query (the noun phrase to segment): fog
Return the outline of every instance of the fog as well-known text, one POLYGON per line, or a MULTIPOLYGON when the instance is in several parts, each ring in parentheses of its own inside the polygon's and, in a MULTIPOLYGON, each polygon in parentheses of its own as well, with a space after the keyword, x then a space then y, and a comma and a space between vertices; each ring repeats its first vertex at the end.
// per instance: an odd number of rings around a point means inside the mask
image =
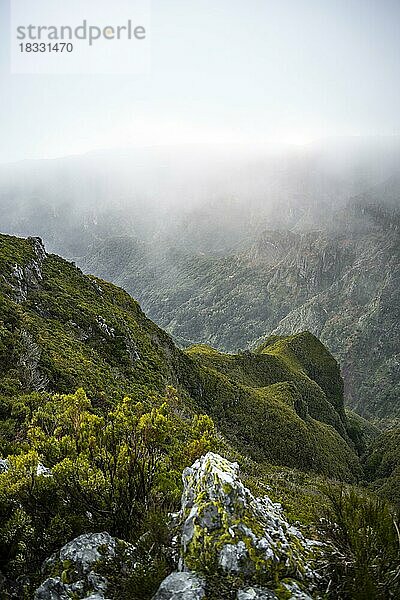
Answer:
MULTIPOLYGON (((369 197, 369 202, 398 202, 399 144, 399 3, 393 0, 357 0, 322 2, 315 0, 254 1, 186 2, 153 0, 151 25, 152 65, 144 75, 11 75, 6 54, 0 55, 0 185, 1 231, 21 235, 41 235, 49 249, 74 259, 82 256, 93 242, 123 234, 158 247, 175 245, 195 251, 224 253, 244 246, 266 227, 299 230, 333 227, 336 212, 355 198, 369 197)), ((7 2, 0 5, 0 30, 6 40, 10 15, 7 2)))
POLYGON ((321 141, 303 146, 177 145, 96 152, 83 155, 51 160, 24 161, 0 166, 0 200, 3 232, 24 236, 37 234, 44 239, 50 249, 72 258, 81 255, 92 241, 123 234, 147 241, 189 244, 202 251, 224 251, 240 244, 267 228, 312 229, 328 226, 332 212, 345 205, 353 198, 366 196, 371 201, 399 203, 397 180, 400 163, 400 138, 395 136, 366 139, 348 138, 321 141), (380 188, 390 181, 391 196, 382 197, 380 188), (206 234, 207 244, 202 243, 202 233, 206 234))

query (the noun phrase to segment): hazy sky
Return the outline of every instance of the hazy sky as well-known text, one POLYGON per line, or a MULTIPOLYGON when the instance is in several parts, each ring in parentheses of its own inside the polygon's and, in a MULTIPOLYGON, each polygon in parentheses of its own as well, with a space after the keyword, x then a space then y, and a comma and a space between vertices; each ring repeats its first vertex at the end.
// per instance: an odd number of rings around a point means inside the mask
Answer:
POLYGON ((109 147, 190 142, 257 142, 278 140, 301 143, 315 138, 336 135, 400 134, 400 0, 153 0, 151 33, 152 45, 152 68, 148 74, 139 76, 125 75, 68 76, 10 75, 8 63, 8 35, 9 1, 0 0, 1 35, 0 40, 0 162, 35 157, 52 157, 109 147))

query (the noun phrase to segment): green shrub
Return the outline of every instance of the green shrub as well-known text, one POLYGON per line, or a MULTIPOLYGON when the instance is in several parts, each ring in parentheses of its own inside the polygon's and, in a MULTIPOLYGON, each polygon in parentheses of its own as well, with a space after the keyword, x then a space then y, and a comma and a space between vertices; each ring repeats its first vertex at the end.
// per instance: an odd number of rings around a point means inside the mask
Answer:
POLYGON ((157 563, 157 549, 162 543, 161 529, 168 512, 177 507, 181 493, 181 470, 205 452, 216 447, 213 421, 208 416, 196 415, 184 418, 178 413, 179 400, 169 387, 165 397, 151 399, 151 408, 127 396, 105 415, 97 414, 83 390, 78 390, 75 394, 49 397, 33 414, 28 431, 28 450, 7 458, 11 466, 7 472, 0 474, 0 568, 13 578, 40 573, 40 563, 55 550, 71 539, 84 532, 106 530, 116 537, 135 542, 149 528, 149 516, 157 508, 162 522, 154 522, 149 530, 158 532, 154 539, 155 557, 149 556, 150 565, 143 577, 148 577, 157 563), (51 475, 37 473, 39 461, 51 468, 51 475))
POLYGON ((351 488, 334 488, 327 492, 329 503, 325 517, 321 522, 321 529, 325 539, 330 545, 327 573, 329 597, 333 598, 357 600, 383 600, 400 597, 400 541, 397 517, 390 505, 383 500, 351 488))

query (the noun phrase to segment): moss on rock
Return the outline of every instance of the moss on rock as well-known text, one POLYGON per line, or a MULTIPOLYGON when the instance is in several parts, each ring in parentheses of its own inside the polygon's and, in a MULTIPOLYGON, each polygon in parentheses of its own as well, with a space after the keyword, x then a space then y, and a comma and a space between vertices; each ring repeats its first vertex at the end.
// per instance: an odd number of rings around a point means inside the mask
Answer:
POLYGON ((222 577, 236 575, 244 582, 248 581, 271 586, 277 589, 287 590, 282 581, 288 578, 298 586, 314 587, 317 579, 312 564, 321 553, 321 545, 317 542, 306 539, 298 529, 290 525, 283 517, 280 506, 272 502, 268 497, 255 498, 239 479, 239 466, 213 453, 208 453, 183 472, 184 487, 181 509, 178 518, 181 525, 181 553, 180 568, 212 576, 219 571, 222 577))

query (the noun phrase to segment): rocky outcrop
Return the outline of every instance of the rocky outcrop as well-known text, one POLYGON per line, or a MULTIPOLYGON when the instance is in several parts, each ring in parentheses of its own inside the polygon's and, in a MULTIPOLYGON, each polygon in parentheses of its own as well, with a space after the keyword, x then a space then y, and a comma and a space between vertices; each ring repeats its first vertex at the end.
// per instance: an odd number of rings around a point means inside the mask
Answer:
POLYGON ((203 580, 196 577, 205 577, 207 590, 207 574, 220 573, 222 577, 233 577, 243 585, 237 589, 237 600, 285 598, 309 598, 307 590, 315 588, 318 579, 313 568, 313 562, 321 554, 321 544, 305 538, 299 530, 288 523, 283 517, 280 505, 274 503, 267 497, 255 498, 239 479, 239 466, 213 453, 208 453, 183 472, 184 487, 180 511, 176 518, 179 528, 180 557, 179 572, 173 574, 163 582, 154 600, 185 600, 201 598, 204 588, 203 580), (257 581, 280 581, 273 591, 256 585, 257 581), (253 583, 255 588, 246 584, 253 583))
MULTIPOLYGON (((213 453, 208 453, 183 472, 184 487, 180 512, 172 516, 178 532, 176 539, 179 550, 178 568, 162 582, 152 600, 197 600, 223 598, 225 593, 218 590, 220 583, 225 591, 231 586, 237 600, 311 600, 310 592, 318 588, 318 577, 313 569, 314 561, 321 557, 321 544, 305 538, 300 531, 284 519, 280 505, 274 503, 267 497, 255 498, 239 479, 239 466, 213 453), (272 582, 265 588, 265 581, 272 582)), ((71 598, 90 600, 105 600, 116 597, 109 582, 110 573, 118 579, 130 576, 139 563, 135 547, 104 532, 80 535, 44 562, 42 571, 47 577, 35 593, 34 600, 67 600, 71 598)))
POLYGON ((61 550, 48 559, 43 566, 43 573, 50 575, 35 592, 34 600, 67 600, 71 598, 90 600, 107 600, 109 582, 104 573, 114 569, 121 577, 127 574, 133 566, 135 548, 131 544, 115 539, 106 532, 84 534, 63 546, 61 550))
POLYGON ((27 238, 33 248, 34 258, 30 260, 27 264, 22 266, 17 263, 12 266, 8 282, 13 291, 14 298, 16 302, 20 303, 27 300, 29 290, 36 287, 43 280, 42 269, 42 264, 47 255, 42 240, 39 238, 27 238))

